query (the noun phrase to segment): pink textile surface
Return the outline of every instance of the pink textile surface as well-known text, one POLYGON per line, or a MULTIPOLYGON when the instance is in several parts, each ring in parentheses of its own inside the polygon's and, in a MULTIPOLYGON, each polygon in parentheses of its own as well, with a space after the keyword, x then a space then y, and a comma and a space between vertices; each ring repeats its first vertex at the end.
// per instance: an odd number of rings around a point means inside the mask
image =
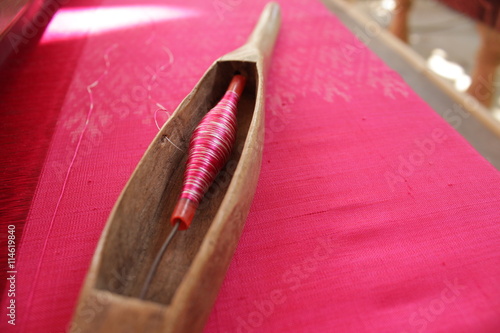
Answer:
MULTIPOLYGON (((500 328, 500 174, 409 88, 405 82, 355 37, 319 1, 282 1, 283 22, 268 75, 266 97, 266 137, 262 169, 256 195, 242 236, 205 331, 214 332, 499 332, 500 328)), ((155 122, 163 123, 214 60, 244 43, 266 1, 172 1, 104 0, 97 6, 66 6, 57 13, 40 42, 40 47, 76 39, 84 42, 61 106, 17 251, 16 296, 16 326, 7 324, 6 308, 10 298, 3 292, 0 330, 12 332, 66 332, 85 274, 108 214, 127 180, 158 129, 155 122)), ((60 65, 54 64, 50 70, 57 71, 60 65)))

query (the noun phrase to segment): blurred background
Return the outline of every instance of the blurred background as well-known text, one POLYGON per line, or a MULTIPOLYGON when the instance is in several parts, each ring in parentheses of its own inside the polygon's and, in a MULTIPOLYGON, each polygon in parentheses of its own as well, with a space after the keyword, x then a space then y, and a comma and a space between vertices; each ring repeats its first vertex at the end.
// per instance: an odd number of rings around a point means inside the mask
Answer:
MULTIPOLYGON (((498 64, 500 60, 500 17, 498 11, 499 1, 477 0, 366 0, 346 0, 359 11, 393 33, 425 59, 429 69, 452 84, 457 91, 468 92, 474 96, 474 88, 485 91, 478 98, 490 111, 496 119, 500 122, 500 70, 498 64), (492 48, 489 55, 493 58, 491 66, 480 70, 491 74, 491 87, 471 87, 475 71, 484 64, 485 60, 479 55, 485 45, 492 48), (486 101, 480 99, 483 95, 489 95, 486 101), (486 38, 481 34, 488 34, 486 38)), ((477 76, 477 84, 484 84, 487 79, 483 73, 482 78, 477 76)))
MULTIPOLYGON (((499 72, 500 56, 500 1, 496 0, 343 0, 367 17, 370 22, 375 22, 387 29, 410 47, 426 60, 429 69, 449 82, 458 91, 467 92, 475 97, 489 110, 496 120, 500 121, 500 76, 499 72)), ((56 7, 68 0, 0 0, 0 63, 4 60, 12 46, 23 41, 7 37, 8 32, 21 34, 24 25, 43 5, 56 7)))

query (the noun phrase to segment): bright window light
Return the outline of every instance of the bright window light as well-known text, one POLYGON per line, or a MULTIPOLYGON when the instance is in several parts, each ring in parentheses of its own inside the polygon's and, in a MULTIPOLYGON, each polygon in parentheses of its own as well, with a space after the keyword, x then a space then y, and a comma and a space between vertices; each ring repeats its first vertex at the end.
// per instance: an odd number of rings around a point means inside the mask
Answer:
POLYGON ((381 3, 381 7, 388 11, 391 11, 395 9, 396 5, 395 0, 382 0, 381 3))
POLYGON ((47 28, 41 41, 43 43, 81 37, 91 34, 99 34, 131 27, 150 24, 154 22, 182 19, 199 15, 195 10, 167 5, 142 5, 140 6, 124 6, 102 7, 78 8, 64 8, 58 11, 55 15, 47 28))

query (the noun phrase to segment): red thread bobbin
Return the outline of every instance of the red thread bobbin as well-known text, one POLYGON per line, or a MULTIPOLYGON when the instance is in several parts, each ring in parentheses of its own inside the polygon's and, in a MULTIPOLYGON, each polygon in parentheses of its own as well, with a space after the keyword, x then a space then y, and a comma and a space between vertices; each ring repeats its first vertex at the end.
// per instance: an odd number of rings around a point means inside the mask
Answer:
POLYGON ((188 157, 181 196, 173 212, 171 219, 172 226, 179 222, 179 230, 185 230, 189 227, 201 200, 219 172, 227 162, 236 138, 237 118, 237 104, 246 83, 246 78, 241 75, 235 75, 232 80, 224 96, 216 106, 207 113, 195 129, 191 138, 188 157))

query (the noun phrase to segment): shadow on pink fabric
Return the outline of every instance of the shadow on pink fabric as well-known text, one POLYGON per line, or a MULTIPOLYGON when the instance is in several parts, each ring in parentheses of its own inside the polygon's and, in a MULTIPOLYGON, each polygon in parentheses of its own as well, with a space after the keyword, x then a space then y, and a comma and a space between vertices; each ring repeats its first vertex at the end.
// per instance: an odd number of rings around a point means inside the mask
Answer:
MULTIPOLYGON (((266 137, 262 170, 256 195, 242 237, 204 332, 500 332, 500 174, 408 87, 401 77, 380 60, 334 17, 319 1, 290 0, 282 3, 283 22, 269 73, 266 96, 266 137)), ((46 47, 74 39, 84 42, 75 68, 65 69, 70 78, 57 121, 26 221, 22 240, 17 246, 15 327, 7 323, 8 292, 3 293, 1 325, 13 332, 66 332, 78 295, 98 239, 113 204, 157 130, 155 121, 163 122, 185 96, 214 59, 244 43, 266 1, 173 1, 103 0, 99 6, 66 6, 56 14, 38 47, 46 47)), ((89 310, 89 321, 95 313, 98 308, 89 310)), ((58 71, 56 64, 47 70, 58 71)), ((456 119, 456 128, 464 119, 456 119)))

